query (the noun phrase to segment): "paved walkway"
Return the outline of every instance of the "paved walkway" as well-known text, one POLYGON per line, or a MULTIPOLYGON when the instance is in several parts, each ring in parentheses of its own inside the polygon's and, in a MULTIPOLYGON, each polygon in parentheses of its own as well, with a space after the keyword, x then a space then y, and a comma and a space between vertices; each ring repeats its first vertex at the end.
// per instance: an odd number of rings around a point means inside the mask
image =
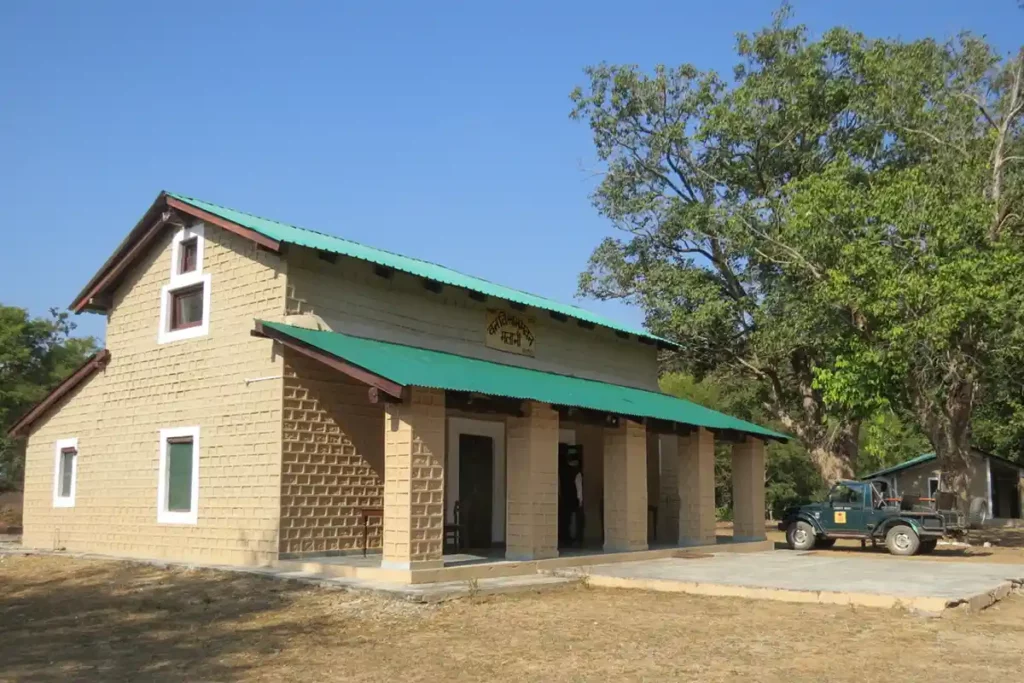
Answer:
POLYGON ((925 613, 940 613, 947 608, 964 604, 975 609, 983 608, 1024 584, 1024 565, 913 561, 897 558, 852 558, 847 555, 832 557, 788 551, 771 551, 745 554, 722 554, 692 559, 677 558, 588 567, 584 572, 590 585, 635 588, 712 595, 728 595, 789 601, 888 607, 902 606, 925 613))

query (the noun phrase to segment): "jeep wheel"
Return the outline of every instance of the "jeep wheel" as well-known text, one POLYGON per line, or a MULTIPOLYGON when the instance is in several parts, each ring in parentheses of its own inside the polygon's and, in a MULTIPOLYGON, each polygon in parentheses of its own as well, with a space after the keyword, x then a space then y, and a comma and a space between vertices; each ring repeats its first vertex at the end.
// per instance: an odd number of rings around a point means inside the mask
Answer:
POLYGON ((831 548, 836 544, 836 539, 832 538, 817 539, 814 547, 821 549, 826 549, 831 548))
POLYGON ((932 553, 935 549, 937 544, 937 540, 928 540, 920 542, 919 550, 919 554, 928 554, 932 553))
POLYGON ((887 533, 885 543, 890 554, 902 556, 910 556, 915 554, 918 550, 921 543, 918 536, 911 527, 903 524, 899 524, 892 527, 887 533))
POLYGON ((788 527, 786 536, 788 545, 790 549, 803 551, 812 549, 815 543, 816 535, 812 526, 806 522, 802 521, 795 521, 788 527))

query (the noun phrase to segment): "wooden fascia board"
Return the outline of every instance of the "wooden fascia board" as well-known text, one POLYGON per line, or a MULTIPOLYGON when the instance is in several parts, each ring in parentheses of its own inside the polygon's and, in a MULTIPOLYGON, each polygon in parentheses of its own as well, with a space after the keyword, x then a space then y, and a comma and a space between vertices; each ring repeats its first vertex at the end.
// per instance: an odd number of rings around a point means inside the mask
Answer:
POLYGON ((179 200, 161 193, 143 217, 73 301, 69 308, 78 314, 85 310, 104 310, 101 306, 92 305, 92 301, 118 278, 152 243, 166 224, 162 213, 168 209, 173 209, 202 221, 216 226, 250 240, 271 251, 280 252, 283 246, 281 242, 265 236, 255 231, 179 200))
POLYGON ((272 339, 293 350, 305 356, 322 363, 342 373, 379 390, 398 400, 402 399, 403 386, 386 378, 308 344, 286 334, 263 325, 257 321, 252 335, 272 339))
POLYGON ((45 397, 14 423, 8 430, 8 436, 15 437, 24 435, 34 422, 65 396, 73 390, 96 371, 105 367, 109 362, 111 355, 108 350, 103 349, 91 356, 70 375, 59 384, 45 397))

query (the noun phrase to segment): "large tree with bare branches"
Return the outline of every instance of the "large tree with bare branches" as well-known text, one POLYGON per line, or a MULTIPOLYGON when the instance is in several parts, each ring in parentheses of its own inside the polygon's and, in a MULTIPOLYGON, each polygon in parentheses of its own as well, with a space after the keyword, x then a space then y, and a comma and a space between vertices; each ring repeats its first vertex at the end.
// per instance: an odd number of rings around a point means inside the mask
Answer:
POLYGON ((730 81, 688 65, 643 73, 636 68, 602 65, 588 70, 590 84, 573 92, 574 117, 588 121, 606 171, 594 197, 597 208, 625 233, 623 238, 604 240, 581 278, 581 292, 602 298, 627 298, 642 304, 651 328, 680 342, 683 348, 669 360, 693 372, 738 374, 757 384, 768 412, 805 444, 826 480, 853 472, 860 423, 881 409, 912 414, 941 457, 951 486, 961 491, 972 410, 1002 341, 1018 326, 1022 218, 1021 55, 1001 60, 984 41, 967 35, 950 42, 874 40, 841 28, 812 41, 803 26, 789 27, 785 7, 769 28, 737 39, 740 61, 730 81))

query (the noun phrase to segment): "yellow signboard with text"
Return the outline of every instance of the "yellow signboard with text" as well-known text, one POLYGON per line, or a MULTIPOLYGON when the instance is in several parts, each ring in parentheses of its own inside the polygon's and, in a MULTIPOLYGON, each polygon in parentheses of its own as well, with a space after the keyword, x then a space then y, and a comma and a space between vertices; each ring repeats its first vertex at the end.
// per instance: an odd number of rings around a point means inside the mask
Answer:
POLYGON ((847 515, 846 511, 834 511, 834 524, 846 524, 847 520, 847 515))
POLYGON ((535 340, 534 332, 536 325, 534 318, 507 311, 487 309, 487 323, 485 333, 485 345, 491 348, 522 355, 534 356, 535 340))

